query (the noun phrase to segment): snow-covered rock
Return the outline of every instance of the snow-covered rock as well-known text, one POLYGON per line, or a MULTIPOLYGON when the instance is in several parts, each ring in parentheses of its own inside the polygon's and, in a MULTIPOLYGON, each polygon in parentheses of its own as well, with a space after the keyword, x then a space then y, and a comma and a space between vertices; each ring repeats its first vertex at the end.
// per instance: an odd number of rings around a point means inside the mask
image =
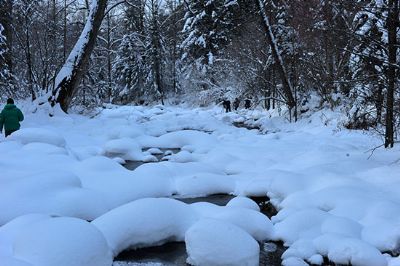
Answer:
POLYGON ((259 265, 259 245, 250 235, 240 228, 232 224, 222 222, 217 220, 209 219, 203 219, 193 225, 186 233, 185 240, 188 257, 187 262, 192 265, 201 266, 211 265, 216 266, 222 266, 226 265, 235 266, 254 266, 259 265))

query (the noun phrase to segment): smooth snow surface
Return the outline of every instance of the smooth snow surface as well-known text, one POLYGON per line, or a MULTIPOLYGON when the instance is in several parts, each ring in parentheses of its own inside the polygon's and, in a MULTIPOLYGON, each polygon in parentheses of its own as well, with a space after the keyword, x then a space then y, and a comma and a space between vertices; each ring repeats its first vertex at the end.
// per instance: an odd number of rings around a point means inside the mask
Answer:
POLYGON ((258 243, 240 228, 234 225, 224 223, 216 220, 207 219, 200 221, 191 227, 187 232, 185 238, 187 252, 189 256, 187 261, 189 264, 202 266, 211 265, 217 265, 222 266, 227 265, 236 266, 255 266, 259 264, 259 247, 258 243))
POLYGON ((113 256, 127 248, 155 245, 174 240, 186 240, 191 262, 200 265, 228 263, 233 257, 252 266, 257 256, 252 242, 270 240, 282 240, 288 248, 283 255, 283 265, 321 264, 324 256, 337 263, 367 266, 386 265, 400 265, 400 259, 383 253, 397 254, 400 249, 400 180, 399 147, 390 150, 376 149, 370 159, 370 150, 382 143, 378 137, 359 131, 350 131, 340 128, 340 115, 330 111, 319 112, 296 123, 289 123, 271 113, 254 110, 225 113, 219 108, 203 109, 188 109, 158 106, 153 107, 109 106, 91 118, 73 114, 67 115, 59 113, 52 117, 39 108, 33 113, 27 112, 32 108, 21 106, 26 116, 21 129, 8 138, 0 137, 0 261, 10 265, 73 265, 111 265, 113 256), (198 197, 222 192, 238 196, 222 207, 207 203, 184 204, 166 197, 198 197), (269 196, 279 213, 270 220, 260 213, 257 205, 245 196, 269 196), (215 234, 221 234, 221 241, 213 242, 213 249, 220 250, 218 256, 210 255, 204 243, 215 234), (120 164, 131 159, 145 163, 131 172, 120 164), (232 126, 237 120, 262 129, 262 133, 232 126), (242 245, 243 252, 233 254, 228 258, 224 255, 239 248, 239 238, 249 245, 242 245))

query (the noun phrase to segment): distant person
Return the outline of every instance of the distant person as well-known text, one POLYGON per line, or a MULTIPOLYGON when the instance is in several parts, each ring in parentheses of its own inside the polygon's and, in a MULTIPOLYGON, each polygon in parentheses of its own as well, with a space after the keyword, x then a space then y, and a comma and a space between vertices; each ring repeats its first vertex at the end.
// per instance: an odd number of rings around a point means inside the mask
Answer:
POLYGON ((238 98, 237 97, 234 101, 233 106, 235 111, 236 110, 239 108, 240 103, 240 99, 238 98))
POLYGON ((248 109, 251 107, 251 100, 250 99, 246 99, 245 102, 245 108, 248 109))
POLYGON ((9 98, 7 101, 7 103, 4 108, 0 114, 0 134, 2 131, 4 125, 5 137, 6 137, 13 133, 14 132, 20 129, 20 122, 24 120, 24 117, 20 109, 19 109, 15 106, 14 101, 13 99, 9 98))
POLYGON ((231 112, 231 102, 228 100, 224 100, 223 103, 223 107, 224 107, 226 112, 231 112))

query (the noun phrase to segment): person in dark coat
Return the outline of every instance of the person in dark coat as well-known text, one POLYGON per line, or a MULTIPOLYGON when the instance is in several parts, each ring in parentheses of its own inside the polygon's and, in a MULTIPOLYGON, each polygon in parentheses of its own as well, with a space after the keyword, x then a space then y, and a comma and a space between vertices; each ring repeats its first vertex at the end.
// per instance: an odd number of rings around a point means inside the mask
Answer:
POLYGON ((4 126, 5 136, 6 137, 20 129, 20 122, 24 120, 24 117, 20 109, 19 109, 15 106, 14 101, 13 99, 9 98, 7 101, 7 103, 4 108, 0 114, 0 134, 2 131, 4 126))
POLYGON ((231 102, 228 100, 224 100, 223 103, 223 107, 224 107, 226 112, 231 112, 231 102))
POLYGON ((246 99, 245 102, 245 108, 248 109, 251 107, 251 100, 250 99, 246 99))
POLYGON ((240 103, 240 99, 238 98, 237 97, 234 101, 233 106, 235 111, 236 110, 239 108, 240 103))

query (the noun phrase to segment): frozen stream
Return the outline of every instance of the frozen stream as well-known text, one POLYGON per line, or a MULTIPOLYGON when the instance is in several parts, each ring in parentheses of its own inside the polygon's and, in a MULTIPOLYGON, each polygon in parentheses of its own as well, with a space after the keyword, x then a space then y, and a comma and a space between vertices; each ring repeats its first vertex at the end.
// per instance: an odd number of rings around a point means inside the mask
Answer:
MULTIPOLYGON (((153 265, 164 266, 170 266, 174 265, 179 266, 186 266, 186 260, 187 256, 184 242, 170 242, 161 246, 151 247, 125 251, 120 254, 115 259, 113 266, 153 265)), ((282 264, 281 256, 285 249, 281 243, 267 242, 269 243, 261 243, 260 252, 260 265, 278 266, 282 264)), ((174 198, 189 204, 197 202, 207 202, 222 206, 224 206, 235 196, 220 194, 219 194, 196 198, 174 198)), ((256 201, 260 207, 261 211, 268 216, 271 215, 271 206, 267 203, 269 198, 265 197, 251 198, 256 201)))
MULTIPOLYGON (((121 253, 114 260, 114 266, 152 265, 162 265, 169 266, 174 265, 181 266, 188 265, 186 262, 187 256, 185 244, 184 242, 169 242, 163 245, 132 250, 128 250, 121 253)), ((277 266, 282 264, 281 256, 285 249, 281 243, 276 243, 271 242, 267 243, 260 243, 260 265, 264 265, 277 266)), ((207 196, 192 198, 185 198, 173 197, 176 199, 188 204, 199 202, 207 202, 221 206, 225 206, 234 197, 233 195, 219 194, 215 194, 207 196)), ((252 199, 259 205, 261 212, 262 212, 269 217, 276 214, 275 208, 269 203, 269 199, 266 197, 253 197, 252 199)), ((164 153, 156 154, 155 155, 159 161, 166 160, 165 156, 178 153, 181 149, 158 149, 164 153)), ((129 161, 123 166, 130 170, 134 170, 145 162, 138 161, 129 161)))

